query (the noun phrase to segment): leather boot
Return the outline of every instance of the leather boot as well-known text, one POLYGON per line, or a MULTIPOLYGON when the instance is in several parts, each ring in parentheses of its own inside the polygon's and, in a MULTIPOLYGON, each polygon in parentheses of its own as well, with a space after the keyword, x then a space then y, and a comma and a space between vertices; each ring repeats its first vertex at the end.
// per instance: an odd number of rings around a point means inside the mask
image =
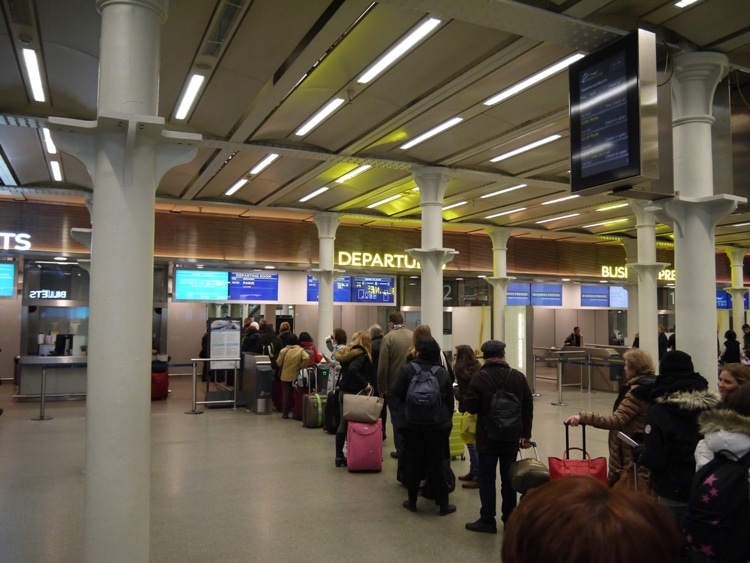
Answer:
POLYGON ((344 456, 343 450, 346 438, 346 434, 337 432, 335 436, 336 444, 336 454, 335 461, 336 467, 346 466, 346 459, 344 456))

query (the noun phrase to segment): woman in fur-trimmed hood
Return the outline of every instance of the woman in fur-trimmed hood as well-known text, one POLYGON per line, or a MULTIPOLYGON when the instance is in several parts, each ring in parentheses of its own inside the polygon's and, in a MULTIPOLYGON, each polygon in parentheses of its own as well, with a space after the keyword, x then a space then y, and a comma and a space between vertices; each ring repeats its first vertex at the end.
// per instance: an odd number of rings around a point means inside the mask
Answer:
POLYGON ((667 353, 661 361, 658 376, 649 397, 652 404, 648 410, 644 432, 644 444, 635 448, 634 453, 637 460, 651 470, 652 487, 662 504, 668 508, 679 525, 684 515, 695 469, 694 451, 701 436, 697 419, 702 412, 717 408, 721 400, 719 394, 708 390, 708 382, 699 374, 694 372, 691 357, 684 352, 675 350, 667 353))
POLYGON ((695 451, 696 469, 699 469, 714 458, 714 454, 720 451, 728 451, 739 458, 750 452, 750 386, 737 388, 729 393, 722 408, 705 412, 699 416, 700 431, 704 434, 704 438, 699 441, 695 451))

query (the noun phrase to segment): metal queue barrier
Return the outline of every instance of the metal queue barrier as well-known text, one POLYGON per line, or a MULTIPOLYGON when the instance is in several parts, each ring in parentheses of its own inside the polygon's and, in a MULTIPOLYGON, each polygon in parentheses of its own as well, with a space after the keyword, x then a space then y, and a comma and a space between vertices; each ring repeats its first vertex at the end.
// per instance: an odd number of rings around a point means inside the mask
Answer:
POLYGON ((191 410, 185 412, 185 414, 201 414, 205 411, 196 409, 197 405, 230 405, 235 409, 237 406, 237 392, 238 388, 239 368, 240 358, 191 358, 192 368, 192 406, 191 410), (209 362, 211 361, 228 361, 235 362, 233 369, 234 373, 233 399, 206 401, 197 401, 197 367, 198 363, 209 362))
MULTIPOLYGON (((53 418, 45 414, 47 394, 47 369, 59 370, 63 373, 69 371, 83 368, 85 378, 85 371, 87 367, 87 357, 81 356, 24 356, 19 358, 19 365, 40 366, 40 411, 39 416, 31 419, 37 421, 51 420, 53 418)), ((26 374, 27 379, 30 374, 26 374)))

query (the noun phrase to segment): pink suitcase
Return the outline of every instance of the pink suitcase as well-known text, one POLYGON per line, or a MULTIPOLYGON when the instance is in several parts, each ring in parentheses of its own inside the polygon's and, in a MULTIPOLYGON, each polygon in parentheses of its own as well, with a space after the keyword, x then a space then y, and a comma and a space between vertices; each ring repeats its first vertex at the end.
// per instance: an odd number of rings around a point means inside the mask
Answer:
POLYGON ((382 452, 382 420, 378 419, 375 423, 348 422, 347 437, 347 466, 349 471, 381 471, 383 459, 382 452))

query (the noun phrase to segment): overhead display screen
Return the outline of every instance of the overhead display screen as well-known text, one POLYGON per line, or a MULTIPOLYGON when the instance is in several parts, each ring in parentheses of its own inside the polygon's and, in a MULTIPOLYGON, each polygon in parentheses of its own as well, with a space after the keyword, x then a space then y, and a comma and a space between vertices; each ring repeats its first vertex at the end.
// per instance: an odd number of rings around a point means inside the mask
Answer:
POLYGON ((531 304, 531 290, 530 283, 520 282, 513 282, 508 285, 506 293, 507 297, 506 302, 508 306, 527 306, 531 304))
POLYGON ((278 301, 278 290, 279 286, 278 273, 250 272, 229 272, 229 300, 238 301, 278 301))
POLYGON ((619 308, 624 309, 628 307, 628 291, 624 287, 618 286, 609 286, 609 306, 613 308, 619 308))
POLYGON ((189 270, 180 268, 175 270, 175 283, 173 296, 174 300, 226 301, 228 297, 228 272, 204 270, 189 270))
MULTIPOLYGON (((349 303, 351 300, 351 276, 342 276, 334 279, 333 290, 333 298, 334 302, 343 303, 349 303)), ((311 275, 307 275, 307 302, 317 302, 319 299, 319 281, 311 275)))
POLYGON ((16 286, 15 281, 16 277, 15 268, 15 262, 6 262, 4 263, 0 263, 0 298, 15 297, 15 290, 16 286))
POLYGON ((731 294, 727 292, 722 289, 716 289, 716 309, 732 309, 732 298, 731 294))
POLYGON ((609 287, 605 285, 580 285, 580 301, 581 307, 609 307, 609 287))
POLYGON ((352 285, 351 300, 354 303, 375 303, 380 304, 384 303, 391 304, 395 304, 395 279, 388 277, 384 278, 380 277, 353 277, 352 285))
POLYGON ((562 306, 562 284, 551 284, 531 283, 531 306, 562 306))

